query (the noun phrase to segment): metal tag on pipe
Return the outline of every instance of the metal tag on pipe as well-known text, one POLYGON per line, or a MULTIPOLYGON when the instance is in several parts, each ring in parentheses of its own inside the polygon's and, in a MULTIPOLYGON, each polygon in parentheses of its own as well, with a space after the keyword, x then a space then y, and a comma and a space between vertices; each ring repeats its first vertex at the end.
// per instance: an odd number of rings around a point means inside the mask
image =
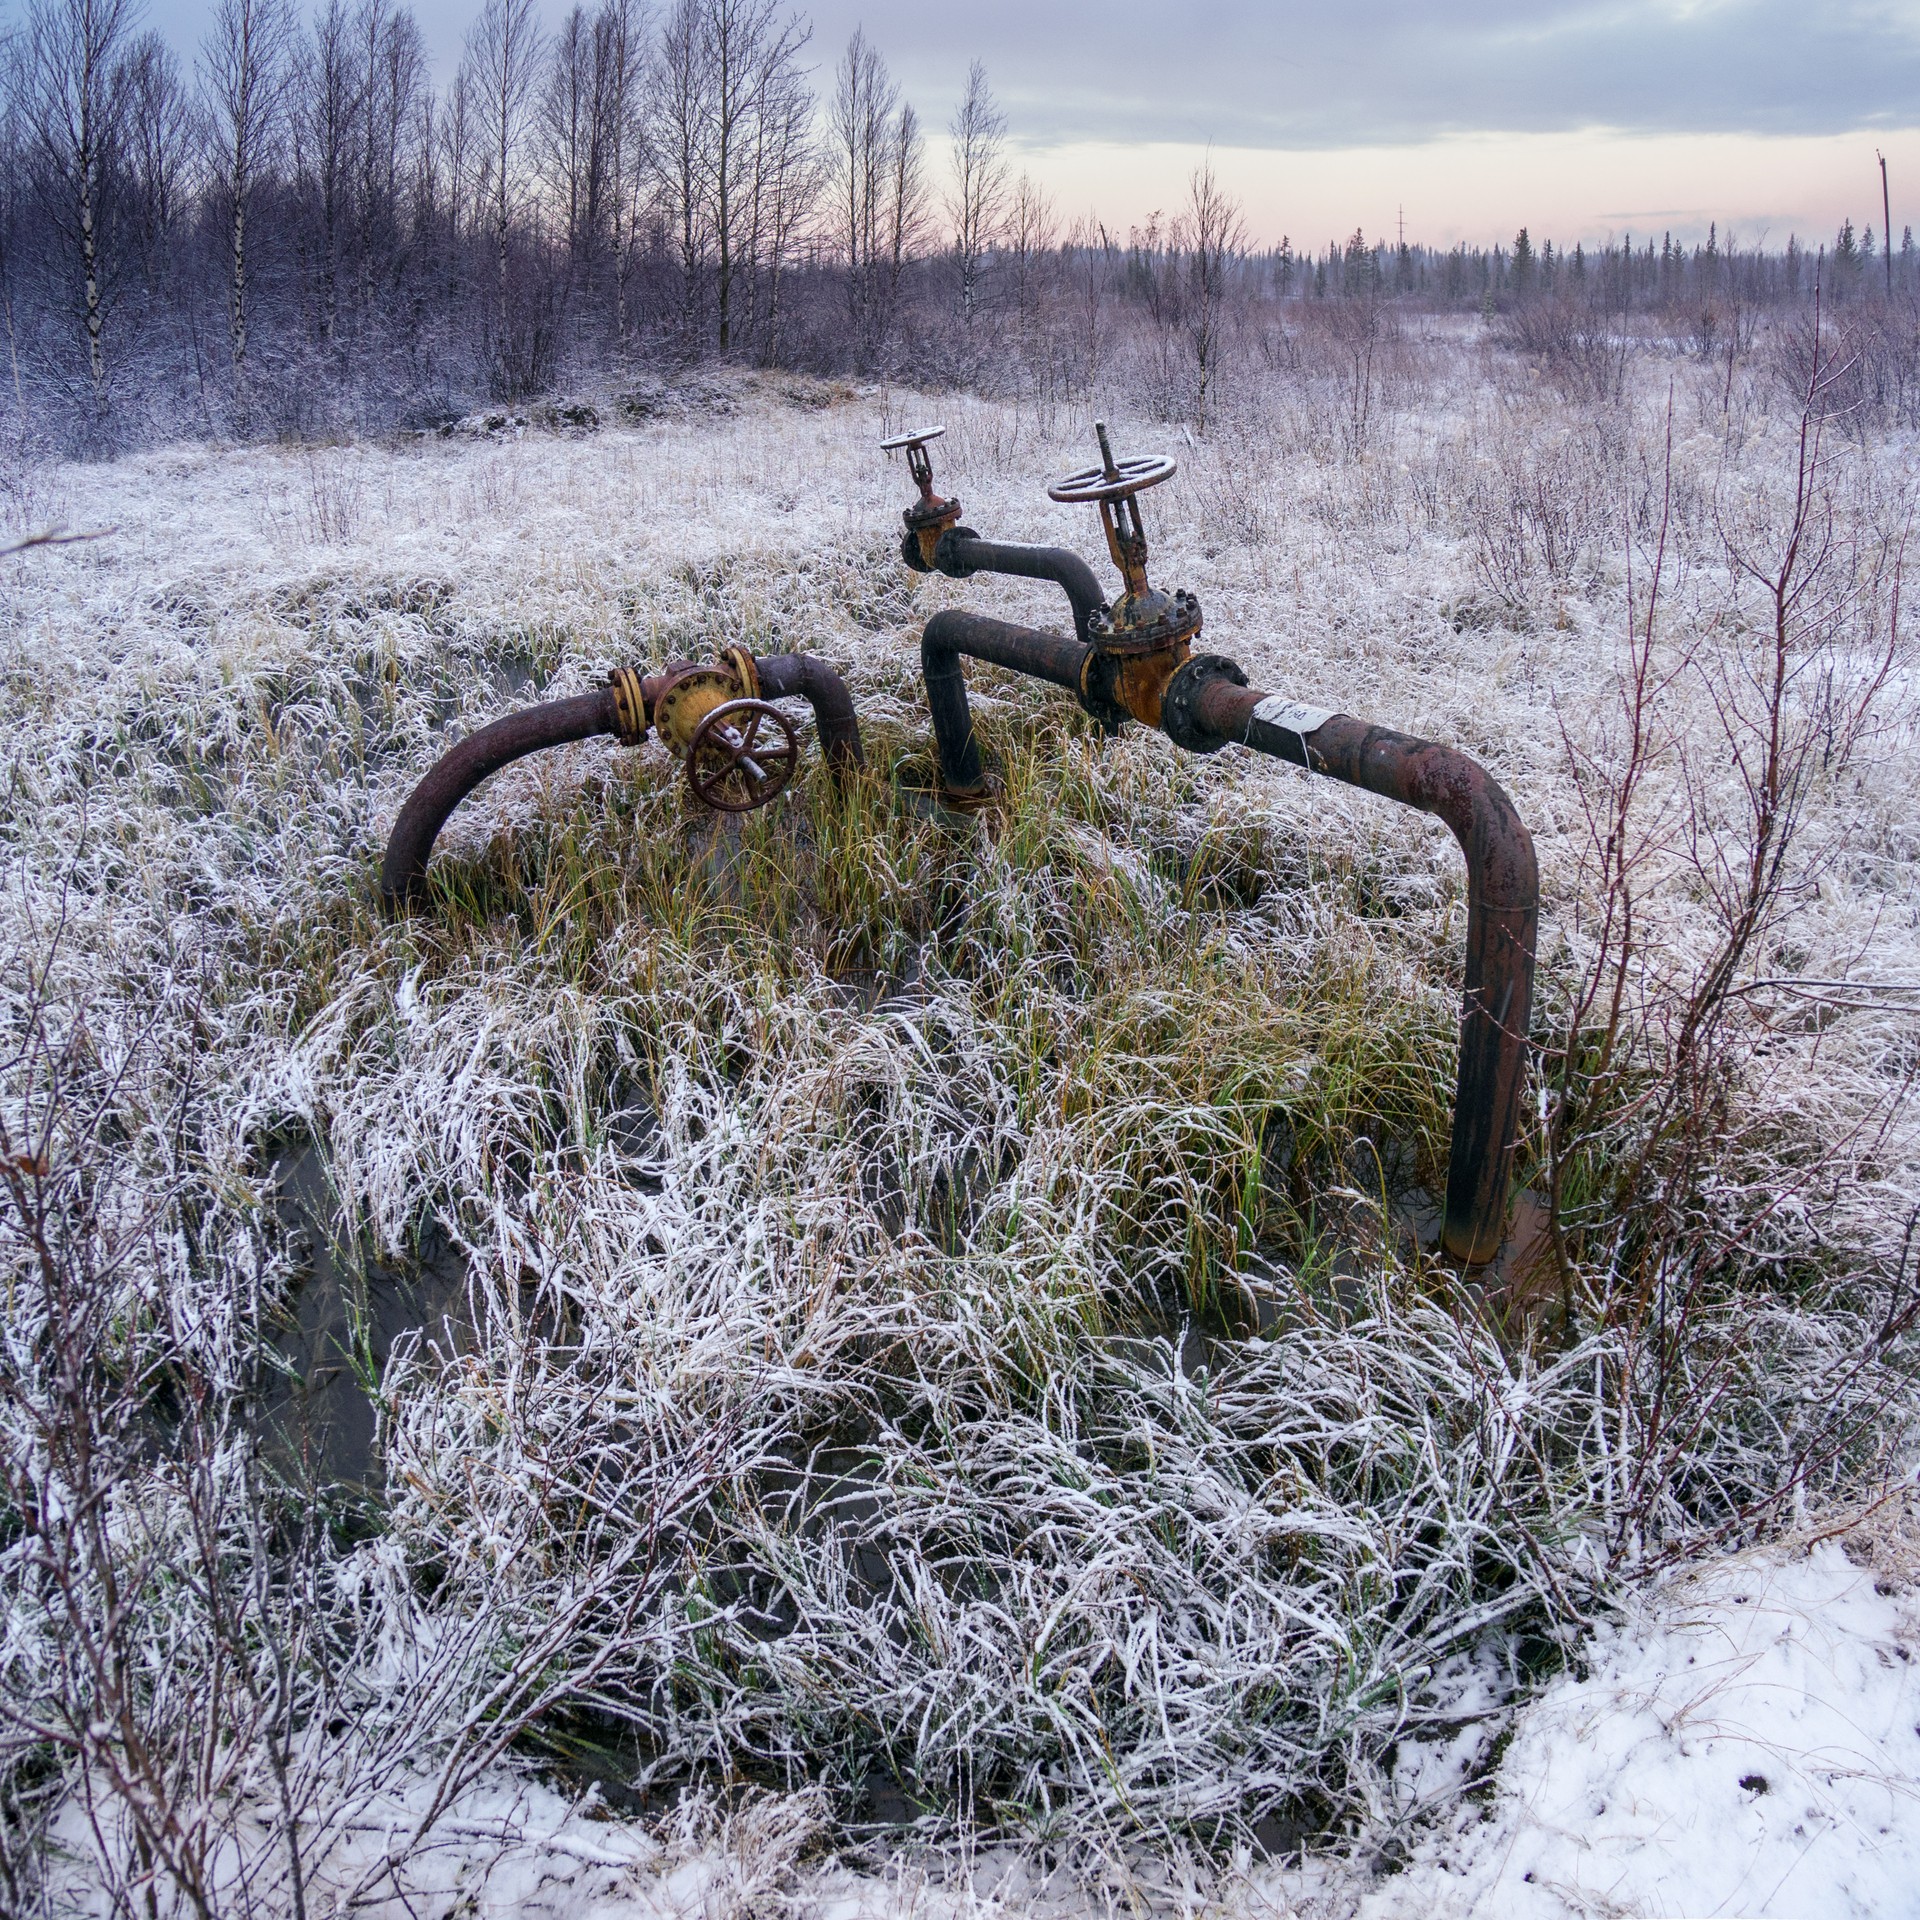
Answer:
POLYGON ((1334 715, 1335 710, 1321 708, 1290 700, 1278 695, 1272 695, 1262 699, 1254 708, 1249 719, 1304 737, 1314 732, 1334 715))

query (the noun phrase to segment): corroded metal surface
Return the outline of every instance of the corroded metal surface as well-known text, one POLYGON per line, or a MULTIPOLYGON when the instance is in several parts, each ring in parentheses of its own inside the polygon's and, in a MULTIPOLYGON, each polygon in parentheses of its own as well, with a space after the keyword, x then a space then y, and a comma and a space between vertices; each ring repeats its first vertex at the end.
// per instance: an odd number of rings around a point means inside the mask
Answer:
POLYGON ((962 508, 958 498, 941 498, 934 493, 931 460, 927 444, 944 433, 943 426, 908 431, 882 441, 881 448, 886 452, 905 450, 910 477, 918 490, 919 500, 902 513, 907 532, 903 545, 903 556, 913 565, 916 553, 921 571, 932 567, 941 537, 958 522, 962 508))
POLYGON ((1531 838, 1506 793, 1484 768, 1458 750, 1322 709, 1284 702, 1219 676, 1203 683, 1192 702, 1197 725, 1222 742, 1234 741, 1435 815, 1452 829, 1466 859, 1468 919, 1457 1076, 1443 1238, 1449 1254, 1473 1265, 1491 1259, 1501 1245, 1525 1079, 1538 916, 1538 869, 1531 838))
POLYGON ((1095 505, 1124 591, 1108 608, 1089 569, 1066 550, 1000 546, 955 525, 923 564, 911 540, 902 548, 909 565, 962 577, 981 570, 1057 579, 1074 605, 1076 642, 955 610, 934 616, 923 633, 923 663, 945 795, 954 805, 977 806, 991 794, 971 725, 961 658, 969 655, 1064 686, 1110 732, 1131 718, 1164 730, 1179 747, 1206 754, 1239 743, 1437 815, 1453 829, 1467 859, 1469 915, 1458 1071, 1443 1239, 1452 1256, 1474 1265, 1492 1258, 1501 1244, 1525 1078, 1539 886, 1531 840, 1501 787, 1460 752, 1252 688, 1240 666, 1223 656, 1191 652, 1203 624, 1196 597, 1152 588, 1138 494, 1174 476, 1176 463, 1162 456, 1117 460, 1104 423, 1095 422, 1101 462, 1053 483, 1047 491, 1056 502, 1095 505))
MULTIPOLYGON (((642 744, 679 676, 674 668, 652 676, 624 667, 610 675, 608 684, 587 694, 531 707, 492 723, 449 750, 419 782, 394 823, 382 865, 379 893, 390 912, 415 903, 424 891, 427 866, 438 834, 455 807, 488 776, 529 753, 606 733, 633 747, 642 744)), ((864 764, 858 724, 845 683, 827 663, 805 654, 756 658, 743 649, 728 648, 719 668, 689 669, 719 681, 721 697, 703 700, 691 719, 686 741, 691 748, 702 726, 725 701, 803 698, 811 704, 824 760, 836 771, 864 764)), ((791 741, 791 728, 776 714, 791 741)))
POLYGON ((414 789, 395 823, 383 862, 380 886, 383 901, 391 908, 408 903, 423 891, 428 858, 442 825, 462 799, 492 773, 529 753, 618 730, 614 688, 604 687, 587 694, 522 710, 478 730, 443 756, 414 789))

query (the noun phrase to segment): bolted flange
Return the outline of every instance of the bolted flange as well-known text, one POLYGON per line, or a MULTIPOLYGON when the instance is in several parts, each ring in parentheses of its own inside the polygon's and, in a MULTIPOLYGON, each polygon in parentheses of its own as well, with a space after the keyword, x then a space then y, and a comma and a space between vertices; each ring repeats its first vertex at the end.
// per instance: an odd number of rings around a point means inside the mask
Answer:
POLYGON ((739 699, 757 699, 760 690, 752 653, 744 647, 730 646, 722 650, 719 665, 702 667, 686 661, 672 662, 650 683, 652 728, 674 758, 685 759, 704 719, 718 706, 739 699))
POLYGON ((1232 743, 1201 725, 1196 716, 1196 702, 1207 685, 1221 680, 1243 688, 1249 684, 1246 673, 1236 662, 1222 655, 1202 654, 1193 656, 1171 676, 1162 698, 1162 726, 1171 742, 1188 751, 1204 754, 1214 753, 1232 743))

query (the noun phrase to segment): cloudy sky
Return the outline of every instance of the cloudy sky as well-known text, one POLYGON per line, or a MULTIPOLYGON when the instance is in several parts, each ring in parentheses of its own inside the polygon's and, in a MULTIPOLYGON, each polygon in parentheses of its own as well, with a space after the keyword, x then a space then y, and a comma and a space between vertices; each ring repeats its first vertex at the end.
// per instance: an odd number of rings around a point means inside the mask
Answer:
MULTIPOLYGON (((1888 154, 1896 224, 1920 224, 1920 0, 1587 0, 1196 0, 1157 5, 1128 0, 968 0, 961 7, 817 0, 811 53, 824 70, 862 24, 932 128, 943 126, 972 57, 984 59, 1026 166, 1070 215, 1089 209, 1121 227, 1179 199, 1192 168, 1208 148, 1262 237, 1319 245, 1357 225, 1390 235, 1403 210, 1409 236, 1435 241, 1508 237, 1520 223, 1564 242, 1632 229, 1692 234, 1714 219, 1747 237, 1828 234, 1843 215, 1880 225, 1876 148, 1888 154)), ((450 66, 477 0, 415 0, 437 59, 450 66)), ((207 0, 153 0, 153 18, 185 47, 198 36, 207 0)))

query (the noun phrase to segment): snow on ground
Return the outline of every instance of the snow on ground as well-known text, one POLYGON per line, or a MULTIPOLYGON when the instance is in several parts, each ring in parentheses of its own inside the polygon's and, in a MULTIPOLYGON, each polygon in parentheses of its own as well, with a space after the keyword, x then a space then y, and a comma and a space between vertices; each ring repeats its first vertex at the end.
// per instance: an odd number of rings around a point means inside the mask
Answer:
POLYGON ((1582 1670, 1550 1685, 1519 1714, 1492 1793, 1422 1841, 1407 1869, 1360 1901, 1359 1920, 1439 1920, 1468 1915, 1553 1920, 1569 1915, 1806 1916, 1808 1920, 1888 1920, 1920 1910, 1920 1533, 1867 1529, 1805 1548, 1759 1550, 1686 1571, 1644 1594, 1584 1652, 1582 1670))
MULTIPOLYGON (((1354 1860, 1278 1868, 1249 1861, 1182 1879, 1160 1863, 1116 1863, 1109 1876, 1051 1874, 1030 1854, 988 1851, 969 1860, 901 1852, 884 1868, 817 1857, 824 1824, 813 1796, 764 1797, 729 1815, 698 1801, 651 1829, 613 1819, 596 1795, 570 1803, 546 1786, 504 1779, 471 1794, 391 1902, 391 1915, 568 1916, 570 1920, 696 1920, 775 1912, 806 1920, 953 1920, 1000 1914, 1174 1914, 1254 1920, 1562 1920, 1634 1915, 1653 1920, 1892 1920, 1920 1912, 1920 1527, 1874 1516, 1846 1532, 1748 1552, 1682 1571, 1637 1595, 1565 1675, 1516 1713, 1493 1779, 1417 1841, 1403 1869, 1381 1875, 1371 1847, 1354 1860)), ((1453 1758, 1424 1749, 1404 1755, 1397 1785, 1432 1790, 1453 1758)), ((381 1824, 373 1820, 333 1865, 350 1882, 377 1856, 381 1824)))

